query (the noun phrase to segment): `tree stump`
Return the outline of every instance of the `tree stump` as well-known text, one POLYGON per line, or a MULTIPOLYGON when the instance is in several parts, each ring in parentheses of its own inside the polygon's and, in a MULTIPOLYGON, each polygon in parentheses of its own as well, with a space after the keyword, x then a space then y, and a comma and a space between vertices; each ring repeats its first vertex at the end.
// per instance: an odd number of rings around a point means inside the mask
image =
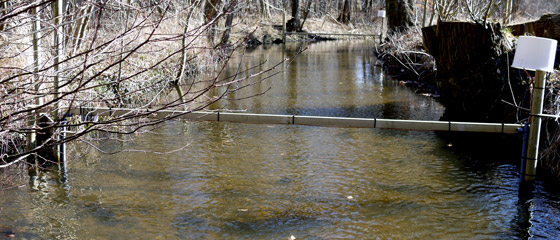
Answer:
POLYGON ((300 30, 298 29, 300 25, 299 19, 293 18, 291 18, 291 19, 287 21, 286 26, 286 31, 289 32, 296 32, 300 30))
MULTIPOLYGON (((515 122, 516 109, 502 102, 502 100, 510 102, 519 101, 525 88, 520 79, 511 79, 514 90, 513 97, 508 85, 507 71, 512 71, 509 66, 513 57, 513 53, 505 54, 511 51, 510 44, 498 23, 490 23, 484 24, 465 22, 440 22, 435 26, 422 28, 424 48, 436 59, 437 73, 437 82, 442 103, 447 108, 443 120, 502 122, 515 122)), ((518 77, 513 72, 509 75, 518 77)))

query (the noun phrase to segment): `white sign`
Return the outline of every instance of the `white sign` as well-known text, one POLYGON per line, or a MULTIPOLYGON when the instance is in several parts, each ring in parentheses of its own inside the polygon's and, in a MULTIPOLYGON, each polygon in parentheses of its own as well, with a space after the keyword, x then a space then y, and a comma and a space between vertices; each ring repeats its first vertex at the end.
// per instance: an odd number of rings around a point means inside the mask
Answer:
POLYGON ((386 16, 386 11, 384 10, 380 10, 379 9, 378 14, 377 16, 383 18, 387 17, 386 16))

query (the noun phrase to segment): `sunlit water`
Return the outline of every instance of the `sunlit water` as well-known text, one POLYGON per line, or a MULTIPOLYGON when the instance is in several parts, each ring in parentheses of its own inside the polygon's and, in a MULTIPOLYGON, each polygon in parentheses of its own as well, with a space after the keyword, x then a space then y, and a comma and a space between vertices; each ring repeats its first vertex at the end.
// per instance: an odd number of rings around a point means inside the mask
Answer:
MULTIPOLYGON (((325 239, 346 238, 369 239, 495 239, 560 238, 560 194, 538 181, 532 198, 520 198, 518 192, 517 159, 477 159, 454 152, 445 141, 432 132, 316 127, 305 126, 200 122, 167 122, 149 133, 137 135, 134 141, 107 140, 98 146, 105 151, 133 150, 110 155, 101 153, 84 144, 72 144, 65 179, 54 173, 43 174, 35 182, 0 192, 0 229, 20 239, 289 239, 292 235, 298 239, 325 239)), ((265 113, 437 120, 444 109, 431 98, 417 95, 385 77, 372 66, 376 60, 370 57, 371 48, 367 43, 329 42, 309 45, 309 49, 289 65, 281 65, 276 76, 229 97, 240 98, 271 89, 264 95, 240 101, 221 102, 211 107, 265 113)), ((279 46, 267 50, 259 49, 247 54, 246 67, 268 60, 264 68, 293 53, 302 46, 291 45, 284 57, 279 46)))

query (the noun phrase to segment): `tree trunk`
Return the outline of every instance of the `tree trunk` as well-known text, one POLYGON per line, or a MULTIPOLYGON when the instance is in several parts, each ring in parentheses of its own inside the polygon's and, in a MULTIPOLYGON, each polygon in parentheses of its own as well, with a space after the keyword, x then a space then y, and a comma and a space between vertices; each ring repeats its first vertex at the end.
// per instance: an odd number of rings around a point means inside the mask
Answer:
POLYGON ((424 0, 423 9, 422 25, 422 27, 426 27, 426 22, 427 10, 427 6, 428 0, 424 0))
POLYGON ((342 11, 338 19, 339 22, 346 24, 350 23, 351 19, 351 8, 352 10, 351 0, 344 0, 342 11))
MULTIPOLYGON (((217 17, 217 10, 219 3, 220 5, 220 0, 206 0, 206 3, 204 9, 204 14, 205 20, 207 24, 213 20, 217 17)), ((214 40, 215 36, 215 28, 213 23, 208 29, 207 39, 209 47, 214 48, 215 46, 214 40)))
MULTIPOLYGON (((54 87, 53 99, 57 99, 59 96, 59 77, 60 61, 62 53, 63 37, 64 32, 62 23, 63 17, 63 12, 64 14, 63 7, 64 5, 63 0, 57 0, 52 5, 54 24, 55 29, 54 30, 53 40, 55 47, 53 63, 54 74, 53 83, 54 87)), ((55 106, 54 117, 55 120, 59 120, 59 111, 58 100, 55 106)))
POLYGON ((511 20, 511 19, 513 12, 512 13, 513 7, 513 0, 506 0, 505 3, 504 10, 503 25, 508 25, 511 20))
POLYGON ((299 19, 299 5, 300 1, 298 0, 292 0, 292 18, 300 20, 299 19))
POLYGON ((403 31, 413 26, 413 18, 414 0, 386 0, 387 18, 388 22, 387 23, 389 32, 403 31))
POLYGON ((72 39, 70 45, 73 49, 72 55, 76 53, 79 49, 82 42, 83 37, 89 23, 90 16, 93 12, 95 7, 94 4, 89 4, 89 6, 87 6, 81 10, 80 9, 81 16, 78 17, 78 21, 76 23, 74 27, 74 31, 72 39))
MULTIPOLYGON (((474 121, 503 122, 515 122, 516 109, 503 103, 502 99, 514 103, 505 75, 510 70, 505 53, 511 50, 504 34, 501 30, 500 24, 481 24, 465 22, 438 22, 438 25, 422 28, 424 48, 435 58, 437 67, 437 79, 440 96, 440 102, 446 107, 445 120, 474 121)), ((512 79, 512 84, 515 97, 520 97, 526 87, 512 79)), ((510 59, 514 54, 509 54, 510 59)))
POLYGON ((287 23, 287 31, 291 31, 290 32, 294 31, 298 31, 299 25, 300 27, 299 10, 299 5, 300 1, 298 0, 292 0, 292 7, 291 11, 292 15, 292 19, 290 19, 287 23))
MULTIPOLYGON (((181 60, 178 74, 177 75, 175 83, 177 85, 183 83, 183 79, 185 74, 187 57, 187 52, 186 50, 187 46, 186 42, 187 34, 189 30, 189 26, 193 12, 197 8, 201 1, 200 0, 196 0, 190 7, 189 12, 188 11, 186 22, 183 30, 183 34, 181 42, 181 60)), ((183 102, 182 96, 182 92, 179 96, 181 96, 181 101, 183 102)))
MULTIPOLYGON (((41 19, 39 12, 41 7, 33 7, 31 10, 31 15, 35 18, 32 18, 31 28, 32 36, 31 42, 33 54, 32 55, 33 75, 31 84, 34 86, 34 91, 36 92, 36 96, 34 100, 34 104, 38 106, 42 105, 43 101, 42 97, 38 94, 42 87, 40 81, 39 74, 39 69, 41 61, 41 44, 40 42, 42 38, 41 19)), ((37 134, 36 135, 36 131, 31 131, 27 133, 27 151, 29 151, 35 147, 37 134)), ((27 124, 32 128, 37 125, 39 115, 37 111, 35 111, 34 116, 27 124)))
POLYGON ((303 19, 301 23, 298 27, 298 31, 302 31, 304 24, 306 20, 311 9, 312 0, 308 0, 305 9, 304 7, 303 19))
POLYGON ((222 36, 222 38, 220 44, 221 45, 225 45, 229 44, 229 41, 232 24, 234 15, 233 14, 233 9, 234 7, 232 3, 231 3, 226 6, 227 15, 225 23, 225 30, 222 36))
POLYGON ((270 3, 268 3, 268 0, 260 0, 262 12, 262 18, 265 19, 270 19, 271 15, 270 10, 270 3))
MULTIPOLYGON (((8 1, 3 1, 0 6, 1 10, 1 14, 4 15, 7 13, 8 9, 8 1)), ((0 21, 0 31, 3 31, 5 27, 4 23, 0 21)))

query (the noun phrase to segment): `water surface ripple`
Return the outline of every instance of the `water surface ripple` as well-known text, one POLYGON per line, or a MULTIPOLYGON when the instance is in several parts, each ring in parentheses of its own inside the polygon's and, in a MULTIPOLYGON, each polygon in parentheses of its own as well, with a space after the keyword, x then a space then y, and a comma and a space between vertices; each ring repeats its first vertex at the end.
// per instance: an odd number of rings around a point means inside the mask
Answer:
MULTIPOLYGON (((136 136, 134 141, 107 140, 99 144, 102 149, 144 150, 123 152, 111 155, 99 153, 83 144, 72 144, 66 181, 53 173, 45 173, 27 186, 0 192, 0 227, 12 229, 22 239, 289 239, 292 235, 299 239, 500 239, 559 238, 560 194, 541 182, 537 182, 533 198, 519 198, 516 160, 502 159, 477 159, 454 152, 447 143, 432 132, 317 127, 305 126, 200 122, 168 122, 148 133, 136 136), (155 153, 175 150, 181 150, 165 154, 155 153)), ((328 42, 313 45, 280 74, 230 98, 253 94, 272 87, 266 95, 241 101, 223 101, 212 107, 267 113, 355 117, 372 117, 437 120, 444 109, 432 99, 418 95, 390 80, 372 66, 376 62, 370 55, 371 47, 368 43, 328 42)), ((268 59, 271 65, 284 56, 274 47, 249 53, 248 66, 268 59)), ((289 45, 287 56, 304 46, 289 45)))

